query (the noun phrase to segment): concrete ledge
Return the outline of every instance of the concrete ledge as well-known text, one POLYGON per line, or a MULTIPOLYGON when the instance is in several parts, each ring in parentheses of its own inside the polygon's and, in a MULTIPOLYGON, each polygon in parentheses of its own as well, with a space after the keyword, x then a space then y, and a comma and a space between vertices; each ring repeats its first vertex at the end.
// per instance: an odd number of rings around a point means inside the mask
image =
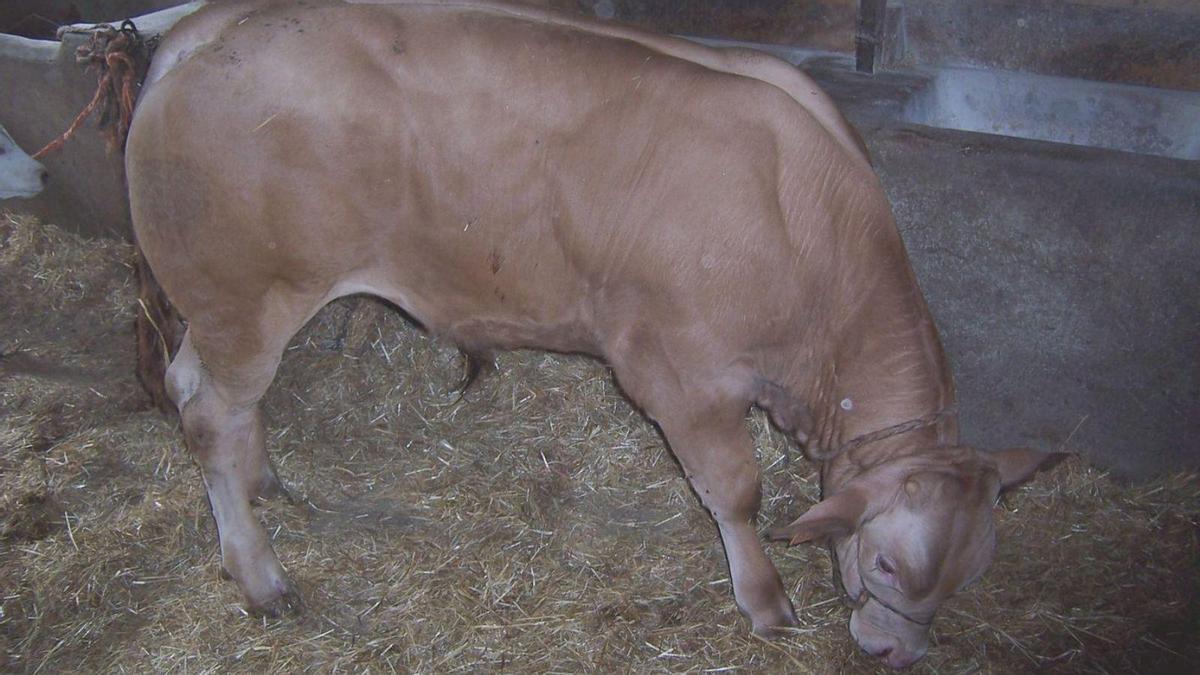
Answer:
POLYGON ((42 62, 49 63, 57 60, 60 47, 60 43, 52 41, 38 40, 12 35, 0 34, 0 59, 18 59, 31 62, 42 62))
MULTIPOLYGON (((141 33, 147 36, 164 33, 182 18, 196 11, 206 4, 206 0, 196 0, 174 7, 170 7, 137 17, 132 19, 141 33)), ((68 25, 59 31, 61 37, 74 33, 86 33, 94 26, 99 24, 85 23, 68 25)), ((117 19, 106 23, 112 27, 119 27, 126 19, 117 19)))
POLYGON ((900 15, 891 22, 884 42, 892 44, 885 52, 886 68, 900 70, 949 66, 1010 70, 1115 83, 1200 91, 1200 4, 1193 0, 982 0, 951 2, 942 0, 892 0, 900 15))

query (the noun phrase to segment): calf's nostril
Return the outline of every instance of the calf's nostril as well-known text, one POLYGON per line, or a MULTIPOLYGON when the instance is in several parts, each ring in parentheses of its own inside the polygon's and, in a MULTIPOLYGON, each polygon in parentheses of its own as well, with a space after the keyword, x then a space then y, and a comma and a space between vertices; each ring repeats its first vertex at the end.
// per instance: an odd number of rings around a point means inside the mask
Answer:
POLYGON ((893 648, 889 647, 885 647, 878 651, 874 654, 877 658, 885 659, 893 653, 893 648))

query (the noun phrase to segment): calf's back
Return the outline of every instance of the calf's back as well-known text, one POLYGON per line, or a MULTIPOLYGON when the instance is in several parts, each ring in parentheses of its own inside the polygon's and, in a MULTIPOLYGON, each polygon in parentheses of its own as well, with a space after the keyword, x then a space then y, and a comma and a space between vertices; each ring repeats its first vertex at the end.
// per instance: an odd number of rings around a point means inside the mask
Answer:
POLYGON ((428 327, 467 346, 533 347, 601 353, 608 328, 634 320, 624 314, 705 321, 715 338, 745 342, 760 316, 773 316, 780 327, 802 309, 833 312, 810 301, 852 277, 832 262, 849 251, 845 241, 872 219, 890 222, 877 184, 794 99, 761 80, 722 73, 622 40, 496 13, 426 6, 267 6, 226 27, 153 83, 139 105, 129 144, 130 184, 138 239, 168 293, 186 316, 204 317, 218 301, 221 313, 252 311, 260 296, 327 299, 356 290, 377 293, 400 304, 428 327))

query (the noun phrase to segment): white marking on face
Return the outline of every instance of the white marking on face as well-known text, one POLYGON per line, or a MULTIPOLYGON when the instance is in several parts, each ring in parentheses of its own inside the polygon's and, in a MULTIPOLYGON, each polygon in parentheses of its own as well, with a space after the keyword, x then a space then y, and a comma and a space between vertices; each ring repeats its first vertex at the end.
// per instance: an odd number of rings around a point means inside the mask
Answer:
POLYGON ((843 410, 848 411, 852 410, 854 406, 853 401, 849 398, 845 398, 840 402, 840 406, 843 410))
POLYGON ((13 141, 4 128, 0 125, 0 199, 19 198, 30 198, 42 190, 45 171, 42 165, 27 154, 13 141))

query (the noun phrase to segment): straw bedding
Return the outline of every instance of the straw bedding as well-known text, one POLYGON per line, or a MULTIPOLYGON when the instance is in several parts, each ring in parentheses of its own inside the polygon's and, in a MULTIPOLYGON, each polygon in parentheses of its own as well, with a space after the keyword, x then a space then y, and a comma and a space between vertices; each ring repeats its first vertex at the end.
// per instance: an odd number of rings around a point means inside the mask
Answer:
MULTIPOLYGON (((769 546, 794 600, 803 626, 776 643, 755 639, 735 609, 717 534, 653 427, 629 406, 602 365, 588 359, 531 352, 508 353, 461 400, 455 386, 463 371, 456 352, 373 300, 357 297, 331 304, 294 340, 267 399, 268 445, 294 500, 266 502, 258 509, 283 563, 303 592, 307 611, 298 617, 267 621, 245 616, 235 585, 219 580, 216 536, 197 468, 182 446, 176 423, 151 410, 134 381, 132 323, 136 291, 126 244, 77 238, 29 217, 0 217, 0 671, 340 672, 345 671, 734 671, 860 672, 878 668, 850 639, 823 548, 769 546)), ((934 629, 932 650, 915 672, 1183 672, 1200 660, 1197 519, 1200 514, 1200 482, 1186 474, 1136 486, 1120 486, 1081 461, 1070 461, 1005 498, 998 511, 999 555, 985 579, 945 606, 934 629)), ((816 470, 756 413, 750 419, 764 469, 763 525, 792 519, 817 499, 816 470)))

